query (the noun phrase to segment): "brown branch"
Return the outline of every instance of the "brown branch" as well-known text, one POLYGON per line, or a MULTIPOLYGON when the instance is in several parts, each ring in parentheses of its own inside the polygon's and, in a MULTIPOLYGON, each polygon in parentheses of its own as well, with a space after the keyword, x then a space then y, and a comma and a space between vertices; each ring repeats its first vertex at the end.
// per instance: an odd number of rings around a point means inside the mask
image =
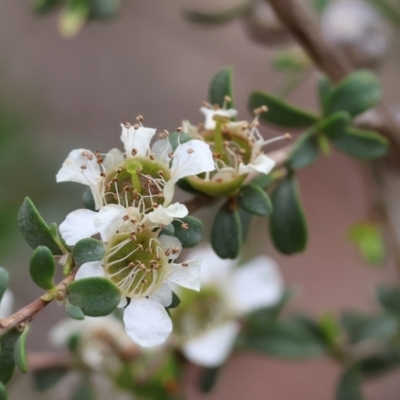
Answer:
MULTIPOLYGON (((21 309, 12 315, 4 319, 0 320, 0 336, 12 329, 16 327, 18 328, 23 326, 25 324, 31 322, 40 311, 50 303, 54 300, 46 301, 41 298, 35 299, 35 301, 21 309)), ((73 272, 59 283, 56 287, 57 291, 64 291, 67 285, 74 280, 76 272, 73 272)))

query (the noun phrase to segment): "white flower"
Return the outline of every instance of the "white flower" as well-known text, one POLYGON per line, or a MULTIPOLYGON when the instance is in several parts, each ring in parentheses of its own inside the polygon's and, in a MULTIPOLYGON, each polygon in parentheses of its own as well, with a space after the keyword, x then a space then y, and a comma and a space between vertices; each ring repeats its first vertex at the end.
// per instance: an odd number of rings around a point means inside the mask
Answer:
POLYGON ((8 289, 7 289, 3 295, 3 296, 0 303, 0 319, 8 317, 12 312, 14 297, 12 292, 8 289))
POLYGON ((218 115, 226 117, 230 119, 236 116, 238 112, 234 109, 230 109, 220 108, 215 109, 211 107, 201 107, 200 110, 205 116, 205 123, 204 125, 205 129, 210 130, 215 129, 216 125, 216 121, 212 118, 217 115, 218 115))
POLYGON ((190 316, 178 317, 186 320, 186 327, 189 337, 184 340, 182 350, 187 358, 193 362, 205 366, 214 367, 223 363, 228 357, 240 328, 237 318, 247 313, 257 309, 274 305, 281 299, 284 290, 283 281, 278 267, 273 260, 265 256, 260 256, 235 269, 236 262, 219 259, 209 247, 194 251, 202 255, 203 261, 200 280, 202 287, 202 293, 208 291, 218 294, 218 303, 214 306, 215 312, 221 314, 208 324, 204 320, 198 332, 192 329, 195 323, 190 316))
POLYGON ((165 308, 172 303, 172 292, 168 283, 175 283, 183 287, 198 291, 200 287, 200 260, 191 260, 181 263, 174 262, 181 252, 181 243, 177 238, 165 235, 158 236, 160 225, 164 225, 166 216, 172 221, 172 214, 187 215, 186 207, 179 205, 173 205, 163 210, 170 215, 155 216, 163 223, 151 223, 137 215, 137 208, 125 208, 119 205, 112 204, 101 208, 98 213, 88 210, 77 210, 69 214, 65 220, 60 226, 60 232, 67 244, 74 245, 81 239, 99 233, 103 241, 107 242, 105 260, 85 263, 79 269, 76 275, 75 280, 91 277, 105 277, 111 280, 119 289, 123 298, 127 297, 129 301, 122 300, 121 306, 127 305, 124 314, 124 321, 127 334, 137 343, 145 347, 155 346, 163 343, 172 330, 172 322, 165 308))

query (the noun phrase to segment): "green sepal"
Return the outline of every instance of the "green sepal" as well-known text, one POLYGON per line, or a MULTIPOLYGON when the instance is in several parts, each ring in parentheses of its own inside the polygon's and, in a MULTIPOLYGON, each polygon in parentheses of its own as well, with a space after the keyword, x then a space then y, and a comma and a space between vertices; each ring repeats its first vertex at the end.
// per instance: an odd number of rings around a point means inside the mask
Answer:
POLYGON ((178 295, 173 291, 172 292, 172 300, 171 304, 167 307, 165 308, 170 309, 172 309, 178 307, 181 302, 181 301, 178 295))
POLYGON ((230 97, 231 101, 227 102, 226 107, 228 109, 233 108, 233 67, 228 67, 220 70, 214 75, 210 83, 209 88, 209 102, 213 105, 217 104, 221 107, 223 107, 225 102, 225 97, 228 96, 230 97))
POLYGON ((0 400, 8 400, 8 397, 6 389, 4 385, 0 382, 0 400))
POLYGON ((29 330, 29 325, 26 325, 23 331, 19 337, 16 343, 14 350, 14 360, 16 365, 20 371, 24 373, 28 372, 28 363, 26 347, 26 341, 29 330))
POLYGON ((306 111, 296 108, 285 102, 264 92, 259 91, 255 91, 250 94, 250 96, 248 105, 251 110, 264 106, 268 106, 268 111, 260 114, 260 118, 266 122, 284 127, 297 128, 307 128, 314 124, 318 121, 318 117, 306 111))
POLYGON ((357 158, 369 160, 381 157, 387 153, 388 147, 388 140, 383 136, 375 132, 352 128, 348 128, 346 134, 332 141, 337 148, 349 155, 357 158))
POLYGON ((335 396, 335 400, 365 400, 361 390, 362 375, 359 369, 354 367, 351 367, 343 373, 339 380, 335 396))
POLYGON ((364 70, 359 70, 346 77, 334 87, 327 99, 326 104, 326 111, 328 115, 332 114, 338 111, 347 111, 351 116, 355 116, 365 111, 374 106, 380 101, 382 94, 379 79, 371 72, 364 70))
POLYGON ((272 213, 272 204, 269 198, 265 192, 262 188, 256 185, 250 183, 246 185, 242 186, 238 195, 237 200, 240 207, 249 213, 255 215, 262 216, 266 216, 272 213))
POLYGON ((65 306, 65 309, 67 313, 72 319, 79 320, 83 320, 85 317, 85 315, 82 310, 78 307, 67 302, 65 306))
POLYGON ((347 133, 348 126, 350 122, 350 115, 344 111, 340 111, 322 120, 318 125, 319 131, 323 133, 328 139, 333 141, 339 138, 347 133))
POLYGON ((1 267, 0 268, 0 303, 4 294, 7 289, 9 282, 9 274, 7 270, 5 268, 1 267))
POLYGON ((92 278, 85 278, 73 282, 68 285, 69 299, 70 303, 80 308, 85 315, 95 317, 108 315, 116 308, 120 301, 120 293, 116 286, 109 280, 105 278, 96 277, 92 278))
POLYGON ((58 383, 69 372, 68 368, 60 366, 55 366, 55 367, 40 369, 32 372, 33 381, 35 389, 39 391, 44 391, 49 389, 58 383))
POLYGON ((289 255, 303 251, 306 247, 308 234, 304 212, 301 204, 297 182, 293 175, 289 174, 286 178, 282 179, 277 185, 271 197, 274 210, 270 219, 270 233, 274 244, 277 250, 284 254, 289 255))
POLYGON ((92 191, 90 187, 87 187, 82 194, 82 200, 85 207, 86 208, 92 211, 96 211, 96 206, 92 191))
POLYGON ((229 200, 220 208, 213 223, 211 234, 211 244, 216 254, 223 259, 234 259, 239 255, 242 243, 242 228, 239 214, 236 208, 232 207, 229 200))
POLYGON ((200 380, 199 384, 201 392, 204 393, 210 393, 214 388, 217 382, 221 368, 221 367, 217 366, 219 367, 206 367, 202 369, 200 376, 200 380))
POLYGON ((314 129, 311 128, 310 130, 302 134, 296 141, 293 149, 289 156, 288 161, 289 166, 294 169, 298 169, 306 167, 314 163, 319 155, 319 144, 317 135, 314 129))
POLYGON ((189 248, 198 245, 201 240, 204 228, 202 221, 197 218, 191 216, 187 216, 179 220, 175 220, 171 223, 174 227, 174 236, 179 239, 181 243, 183 248, 189 248), (182 229, 182 222, 188 225, 190 227, 187 229, 182 229))
POLYGON ((172 223, 168 225, 160 231, 160 236, 163 235, 174 236, 175 232, 175 229, 172 223))
POLYGON ((54 240, 51 234, 50 229, 38 212, 33 203, 27 196, 18 211, 18 222, 22 235, 30 246, 34 249, 41 245, 48 247, 54 255, 60 255, 62 252, 57 244, 54 240))
POLYGON ((21 333, 16 329, 12 329, 0 337, 0 382, 6 385, 11 378, 14 372, 15 366, 14 353, 14 349, 17 341, 21 333))
POLYGON ((35 284, 41 288, 45 290, 52 290, 55 286, 53 280, 56 269, 56 265, 53 254, 50 249, 45 246, 38 246, 34 251, 32 256, 30 260, 30 268, 29 266, 30 275, 35 284))
POLYGON ((168 136, 168 140, 170 143, 172 147, 173 151, 175 151, 179 144, 183 144, 189 141, 194 139, 192 136, 187 133, 183 132, 178 132, 177 131, 170 133, 168 136))
POLYGON ((72 250, 72 256, 74 260, 76 266, 80 266, 88 262, 99 261, 103 260, 105 254, 105 250, 104 245, 102 242, 95 239, 88 238, 80 240, 76 243, 72 250))

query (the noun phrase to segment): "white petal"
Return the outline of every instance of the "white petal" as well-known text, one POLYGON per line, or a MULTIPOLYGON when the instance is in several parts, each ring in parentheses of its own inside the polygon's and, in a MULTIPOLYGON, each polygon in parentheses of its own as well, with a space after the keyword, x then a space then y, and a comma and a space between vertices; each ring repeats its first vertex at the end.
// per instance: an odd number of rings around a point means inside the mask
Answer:
POLYGON ((172 295, 172 291, 168 284, 164 283, 160 288, 155 291, 150 295, 149 294, 149 299, 150 299, 157 302, 161 304, 162 306, 167 307, 171 305, 173 296, 172 295))
POLYGON ((240 327, 238 323, 234 321, 229 321, 215 328, 211 329, 204 334, 187 342, 183 347, 183 352, 188 359, 194 363, 208 367, 215 367, 221 365, 228 358, 234 343, 236 337, 239 331, 240 327))
POLYGON ((156 346, 165 342, 172 330, 172 322, 164 307, 159 303, 146 298, 141 298, 139 299, 132 299, 130 303, 125 309, 123 318, 126 331, 133 341, 144 347, 156 346))
POLYGON ((57 182, 64 182, 68 181, 75 182, 87 185, 96 185, 101 179, 100 175, 101 171, 95 156, 91 151, 84 149, 77 149, 70 152, 56 176, 57 182), (82 154, 84 153, 88 154, 91 160, 82 154), (82 169, 81 166, 86 166, 86 169, 82 169))
POLYGON ((173 282, 183 287, 194 290, 199 291, 200 289, 200 268, 202 261, 201 259, 197 259, 193 260, 190 260, 180 264, 172 264, 170 267, 170 274, 168 277, 168 281, 173 282))
POLYGON ((163 250, 165 251, 170 250, 170 254, 168 258, 173 260, 179 257, 180 254, 182 249, 182 245, 180 241, 175 237, 167 235, 161 235, 159 238, 160 245, 163 250))
POLYGON ((69 245, 74 245, 80 240, 85 238, 89 238, 98 232, 98 231, 94 224, 94 218, 96 217, 97 213, 93 211, 85 209, 79 209, 74 211, 67 215, 66 219, 60 224, 59 229, 61 235, 65 241, 69 245))
POLYGON ((136 129, 133 127, 127 128, 121 123, 122 128, 121 139, 124 144, 125 149, 128 157, 132 155, 132 150, 135 150, 135 154, 140 155, 147 155, 150 149, 150 142, 156 131, 156 129, 143 127, 136 129))
POLYGON ((216 125, 216 123, 213 119, 214 115, 219 115, 224 116, 228 118, 231 118, 237 115, 237 111, 233 109, 219 109, 215 110, 207 107, 201 107, 200 110, 205 116, 206 117, 205 122, 205 129, 210 130, 215 129, 216 125))
POLYGON ((107 171, 111 171, 115 169, 124 162, 124 158, 122 153, 119 149, 115 148, 112 148, 107 154, 104 160, 103 165, 106 170, 107 171))
POLYGON ((255 171, 262 173, 267 174, 273 169, 275 165, 275 161, 264 154, 261 154, 255 158, 252 162, 246 165, 242 163, 240 163, 239 168, 239 174, 243 174, 248 173, 255 171))
POLYGON ((187 176, 197 175, 203 172, 213 171, 215 169, 215 165, 209 145, 203 141, 199 140, 191 140, 178 146, 174 153, 171 168, 172 174, 172 178, 175 182, 180 179, 187 176))
POLYGON ((274 305, 281 299, 284 288, 283 280, 278 265, 271 258, 264 256, 260 256, 255 258, 243 266, 237 269, 233 277, 231 289, 231 299, 235 302, 234 306, 239 312, 244 313, 260 308, 274 305))
POLYGON ((127 306, 128 302, 127 298, 123 296, 122 295, 119 303, 117 306, 117 308, 125 308, 127 306))
POLYGON ((82 264, 77 273, 75 277, 75 280, 84 279, 82 278, 101 277, 105 277, 105 274, 104 269, 101 262, 99 261, 95 261, 93 262, 89 262, 82 264))
POLYGON ((114 204, 110 204, 100 209, 96 215, 94 219, 94 224, 97 230, 100 234, 103 241, 108 242, 118 230, 122 227, 124 222, 123 217, 128 214, 128 210, 124 206, 114 204))
POLYGON ((11 315, 12 311, 14 297, 12 292, 8 289, 7 289, 3 295, 3 296, 0 303, 0 319, 5 318, 11 315))
POLYGON ((237 172, 234 168, 228 167, 227 168, 223 168, 218 171, 212 178, 213 181, 223 182, 227 182, 235 179, 239 176, 237 172))
POLYGON ((169 154, 173 151, 172 147, 168 139, 160 139, 162 140, 157 140, 153 145, 151 149, 151 150, 157 161, 159 161, 168 165, 171 159, 168 155, 169 154))
POLYGON ((161 205, 159 206, 153 211, 148 214, 148 218, 154 223, 168 225, 176 218, 183 218, 188 215, 188 210, 185 205, 179 203, 175 203, 165 208, 161 205))

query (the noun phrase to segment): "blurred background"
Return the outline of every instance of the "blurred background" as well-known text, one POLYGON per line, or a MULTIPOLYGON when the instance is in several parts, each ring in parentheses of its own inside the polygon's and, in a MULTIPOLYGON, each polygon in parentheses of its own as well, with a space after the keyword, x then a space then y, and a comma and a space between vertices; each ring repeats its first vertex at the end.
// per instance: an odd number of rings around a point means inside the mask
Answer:
MULTIPOLYGON (((283 75, 271 66, 274 50, 249 39, 248 31, 240 19, 219 27, 200 27, 187 22, 182 15, 182 8, 224 7, 234 4, 233 0, 215 1, 177 0, 168 2, 124 0, 116 18, 108 22, 90 22, 73 39, 66 39, 57 32, 57 15, 35 16, 27 2, 0 2, 0 214, 0 263, 10 271, 17 310, 41 294, 28 277, 28 265, 31 251, 17 230, 16 213, 25 196, 30 196, 47 221, 60 223, 68 212, 80 207, 82 188, 75 184, 56 184, 55 175, 70 150, 81 147, 104 152, 120 145, 120 122, 134 121, 137 114, 145 116, 145 126, 173 130, 186 118, 195 124, 203 120, 198 110, 202 101, 206 100, 209 80, 218 69, 232 64, 235 71, 235 102, 241 119, 251 119, 246 103, 251 90, 258 89, 277 93, 283 75)), ((288 285, 296 288, 297 297, 292 307, 304 309, 315 315, 349 309, 369 310, 374 307, 373 295, 375 283, 394 280, 395 274, 390 262, 383 268, 367 268, 355 248, 345 238, 350 224, 363 219, 371 206, 368 189, 369 182, 364 176, 362 164, 335 152, 299 173, 302 197, 309 223, 309 245, 302 255, 285 257, 275 252, 266 234, 267 224, 260 218, 251 227, 251 242, 246 249, 247 256, 264 252, 277 260, 288 285)), ((229 361, 214 392, 206 397, 212 399, 331 400, 340 369, 330 361, 321 359, 304 362, 287 362, 250 354, 236 354, 229 361)), ((399 41, 392 37, 387 61, 380 71, 386 104, 396 104, 400 87, 398 76, 399 41)), ((47 330, 55 321, 64 317, 64 309, 52 304, 34 320, 28 346, 33 351, 47 350, 47 330)), ((45 394, 35 394, 30 387, 29 377, 17 375, 10 387, 10 399, 68 399, 66 392, 53 390, 45 394)), ((367 399, 398 399, 398 371, 366 385, 367 399)), ((318 72, 309 72, 301 87, 289 97, 290 102, 316 111, 316 82, 318 72)), ((198 372, 197 366, 187 370, 186 385, 187 400, 202 398, 193 384, 198 372)), ((212 208, 196 214, 206 222, 216 210, 212 208)), ((262 126, 261 132, 266 138, 276 134, 271 127, 262 126)))

